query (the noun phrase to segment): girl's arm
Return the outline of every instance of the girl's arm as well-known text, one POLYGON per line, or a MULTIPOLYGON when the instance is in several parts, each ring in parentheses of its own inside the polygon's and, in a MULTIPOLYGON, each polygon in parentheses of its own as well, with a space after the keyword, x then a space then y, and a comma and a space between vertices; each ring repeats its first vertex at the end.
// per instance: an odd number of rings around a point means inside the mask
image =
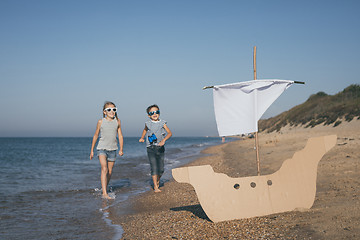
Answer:
POLYGON ((160 142, 159 142, 158 146, 162 146, 166 144, 164 143, 172 136, 172 132, 171 131, 167 126, 165 123, 163 126, 167 133, 166 137, 160 142))
POLYGON ((90 159, 91 161, 94 155, 94 152, 93 151, 97 140, 99 135, 101 125, 102 121, 103 120, 99 120, 97 124, 96 130, 94 135, 93 138, 92 143, 90 157, 90 159))
POLYGON ((146 133, 148 130, 147 126, 145 124, 145 126, 140 139, 139 138, 139 142, 144 142, 145 141, 144 138, 146 134, 146 133))
POLYGON ((118 130, 117 128, 118 134, 119 143, 120 147, 119 154, 121 157, 123 154, 123 137, 121 127, 121 123, 119 119, 117 120, 118 122, 118 130))

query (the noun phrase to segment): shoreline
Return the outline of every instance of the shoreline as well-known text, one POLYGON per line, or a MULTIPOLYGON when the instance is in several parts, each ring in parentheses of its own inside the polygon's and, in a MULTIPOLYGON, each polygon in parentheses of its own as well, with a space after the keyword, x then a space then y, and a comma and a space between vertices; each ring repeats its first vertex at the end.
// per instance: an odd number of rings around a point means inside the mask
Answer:
MULTIPOLYGON (((335 128, 331 126, 319 126, 307 129, 286 127, 279 133, 259 133, 261 169, 261 175, 271 174, 279 169, 283 161, 291 157, 297 151, 302 149, 309 137, 334 134, 338 135, 337 145, 325 155, 319 163, 317 175, 317 189, 314 204, 310 210, 294 211, 259 217, 214 223, 209 220, 199 204, 195 191, 190 184, 178 183, 172 179, 161 188, 162 192, 157 194, 150 191, 130 199, 126 205, 113 207, 114 214, 113 223, 121 225, 124 230, 123 239, 267 239, 354 239, 360 235, 360 228, 357 224, 360 220, 360 177, 358 173, 360 165, 360 120, 354 120, 349 123, 343 123, 335 128), (124 214, 123 209, 128 209, 126 215, 115 214, 118 211, 124 214)), ((224 173, 231 177, 238 177, 255 176, 257 172, 256 157, 254 149, 254 139, 238 140, 210 147, 202 151, 205 155, 185 165, 189 166, 210 164, 216 172, 224 173)))

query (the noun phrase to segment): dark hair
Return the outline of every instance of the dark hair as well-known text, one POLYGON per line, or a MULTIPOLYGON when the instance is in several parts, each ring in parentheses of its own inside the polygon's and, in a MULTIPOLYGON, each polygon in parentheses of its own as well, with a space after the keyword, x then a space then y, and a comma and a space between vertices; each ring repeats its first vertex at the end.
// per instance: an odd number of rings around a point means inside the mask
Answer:
POLYGON ((155 107, 159 110, 160 110, 158 106, 159 105, 154 104, 152 105, 148 107, 147 107, 146 111, 148 115, 149 113, 151 108, 155 107))
MULTIPOLYGON (((115 108, 116 106, 113 102, 109 101, 106 101, 103 106, 103 111, 104 113, 105 109, 106 108, 108 107, 106 106, 113 105, 115 108)), ((117 112, 115 112, 115 116, 117 120, 118 119, 117 112)), ((105 118, 105 114, 103 113, 103 118, 104 116, 105 118)))

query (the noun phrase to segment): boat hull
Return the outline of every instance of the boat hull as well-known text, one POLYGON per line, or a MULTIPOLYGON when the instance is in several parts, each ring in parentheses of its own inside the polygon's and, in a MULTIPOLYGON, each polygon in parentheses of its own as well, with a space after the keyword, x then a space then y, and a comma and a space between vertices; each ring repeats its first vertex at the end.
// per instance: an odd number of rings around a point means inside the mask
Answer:
POLYGON ((173 169, 172 173, 175 180, 182 183, 190 183, 194 188, 200 203, 206 214, 213 222, 217 222, 236 219, 248 218, 301 209, 310 209, 315 201, 317 169, 318 163, 326 152, 330 150, 336 143, 336 135, 322 137, 310 138, 303 150, 296 152, 292 158, 285 160, 280 169, 274 173, 269 175, 237 178, 233 178, 221 173, 215 173, 210 165, 187 167, 173 169))

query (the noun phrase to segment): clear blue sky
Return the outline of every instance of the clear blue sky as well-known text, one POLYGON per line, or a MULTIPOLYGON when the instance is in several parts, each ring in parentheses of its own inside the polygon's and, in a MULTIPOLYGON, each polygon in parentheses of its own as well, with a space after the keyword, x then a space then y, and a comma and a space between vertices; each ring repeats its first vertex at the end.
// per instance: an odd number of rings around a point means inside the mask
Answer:
POLYGON ((0 0, 0 137, 9 136, 93 136, 97 120, 101 118, 103 102, 107 100, 115 102, 118 106, 125 136, 139 136, 147 119, 145 108, 152 103, 159 104, 162 118, 168 121, 168 125, 176 136, 201 136, 217 134, 211 90, 202 90, 202 86, 253 80, 253 67, 252 63, 253 47, 257 45, 257 67, 258 79, 272 78, 305 81, 307 85, 292 85, 269 109, 263 117, 274 116, 304 102, 311 94, 323 91, 329 94, 338 93, 351 84, 359 84, 360 50, 360 2, 355 0, 333 1, 254 1, 172 0, 115 1, 66 0, 58 1, 0 0))

